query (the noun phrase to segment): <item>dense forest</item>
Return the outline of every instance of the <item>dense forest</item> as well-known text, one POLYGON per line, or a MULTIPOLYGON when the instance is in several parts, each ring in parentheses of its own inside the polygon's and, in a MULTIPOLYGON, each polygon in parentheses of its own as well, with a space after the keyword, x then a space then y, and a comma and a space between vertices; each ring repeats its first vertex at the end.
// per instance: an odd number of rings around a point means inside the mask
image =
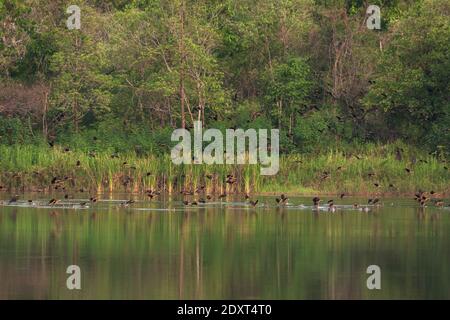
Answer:
MULTIPOLYGON (((287 180, 294 186, 300 183, 315 190, 336 190, 345 186, 352 191, 371 190, 366 181, 376 169, 386 190, 411 190, 421 185, 445 189, 450 175, 447 162, 450 148, 450 3, 446 0, 278 0, 118 0, 112 1, 82 0, 78 1, 0 0, 0 162, 3 172, 0 182, 12 184, 19 173, 47 170, 47 181, 62 167, 70 174, 73 163, 86 163, 86 176, 100 184, 113 185, 119 180, 133 176, 144 185, 151 184, 146 177, 153 175, 149 166, 164 162, 167 166, 156 170, 163 176, 151 182, 176 185, 177 177, 167 159, 171 145, 170 136, 174 128, 192 128, 194 121, 200 120, 205 128, 280 128, 280 152, 285 156, 277 182, 281 187, 287 180), (367 28, 368 5, 381 7, 380 29, 367 28), (71 4, 81 8, 81 28, 73 30, 67 27, 71 4), (137 158, 119 163, 136 163, 139 173, 133 173, 105 159, 131 155, 137 158), (326 187, 321 182, 345 166, 352 173, 341 174, 326 187), (166 159, 147 164, 149 155, 166 159), (104 165, 90 161, 96 156, 104 159, 104 165), (65 158, 59 154, 69 150, 75 153, 65 158), (360 163, 349 161, 354 158, 368 161, 360 163), (49 146, 60 152, 48 154, 49 146)), ((267 186, 250 173, 242 173, 246 190, 252 185, 267 186)))
POLYGON ((0 137, 3 144, 55 141, 88 148, 93 136, 107 136, 102 146, 120 150, 136 146, 163 152, 170 143, 170 131, 184 125, 189 128, 194 120, 200 118, 205 127, 228 128, 281 128, 281 152, 309 152, 328 147, 352 145, 356 143, 402 141, 434 152, 441 149, 447 153, 450 143, 450 2, 443 0, 376 0, 370 2, 359 0, 223 0, 218 1, 160 0, 71 1, 1 0, 0 5, 0 137), (381 7, 381 30, 371 30, 366 27, 366 9, 370 3, 381 7), (69 30, 65 24, 69 14, 65 11, 72 3, 81 7, 81 29, 69 30))

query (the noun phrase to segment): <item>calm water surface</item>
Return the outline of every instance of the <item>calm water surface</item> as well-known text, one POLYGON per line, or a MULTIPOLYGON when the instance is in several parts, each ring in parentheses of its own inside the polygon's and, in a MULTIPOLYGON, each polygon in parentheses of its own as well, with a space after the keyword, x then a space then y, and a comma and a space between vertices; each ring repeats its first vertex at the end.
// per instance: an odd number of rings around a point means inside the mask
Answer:
MULTIPOLYGON (((365 212, 342 207, 335 213, 312 211, 310 198, 291 198, 289 207, 277 208, 273 197, 261 197, 257 207, 253 208, 241 200, 218 201, 195 207, 185 207, 179 199, 161 197, 151 202, 142 199, 126 209, 119 207, 120 199, 128 199, 126 195, 117 195, 102 200, 86 209, 74 209, 81 200, 74 200, 47 207, 44 200, 31 205, 23 201, 15 205, 0 205, 0 299, 386 299, 406 299, 450 299, 450 208, 418 208, 414 201, 407 199, 384 199, 382 207, 365 212), (74 264, 81 267, 82 290, 67 290, 66 285, 66 267, 74 264), (381 267, 381 290, 367 290, 367 266, 375 264, 381 267)), ((337 204, 365 203, 366 199, 347 199, 337 204)), ((37 195, 24 195, 25 200, 37 195)), ((9 195, 1 194, 2 199, 7 199, 9 195)))

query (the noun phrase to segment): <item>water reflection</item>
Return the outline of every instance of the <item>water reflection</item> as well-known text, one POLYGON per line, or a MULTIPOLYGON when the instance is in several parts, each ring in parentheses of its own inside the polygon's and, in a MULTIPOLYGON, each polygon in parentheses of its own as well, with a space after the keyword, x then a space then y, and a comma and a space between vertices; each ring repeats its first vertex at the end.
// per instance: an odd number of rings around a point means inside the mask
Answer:
MULTIPOLYGON (((220 203, 198 207, 184 207, 179 200, 167 202, 137 202, 134 208, 117 208, 117 202, 100 202, 87 210, 72 210, 68 208, 11 207, 7 206, 0 207, 0 299, 252 299, 317 299, 450 298, 450 210, 431 208, 422 209, 398 200, 392 200, 396 205, 376 208, 367 213, 353 210, 339 210, 335 213, 319 212, 308 209, 269 207, 250 208, 242 204, 228 206, 220 203), (366 267, 373 264, 380 265, 382 273, 382 291, 366 289, 366 267), (73 264, 80 265, 82 274, 82 291, 68 290, 65 285, 67 277, 66 267, 73 264)), ((294 203, 307 203, 309 199, 293 198, 294 203)))

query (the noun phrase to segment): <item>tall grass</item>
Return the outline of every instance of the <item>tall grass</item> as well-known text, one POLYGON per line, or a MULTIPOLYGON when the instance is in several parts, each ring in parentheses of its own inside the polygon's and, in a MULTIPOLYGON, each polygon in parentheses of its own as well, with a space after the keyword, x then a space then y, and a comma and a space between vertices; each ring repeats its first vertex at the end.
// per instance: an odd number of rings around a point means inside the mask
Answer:
POLYGON ((110 153, 104 152, 96 154, 95 158, 84 152, 75 150, 67 152, 58 147, 51 148, 29 145, 16 145, 14 146, 0 146, 0 184, 3 190, 54 191, 75 192, 81 189, 91 192, 142 192, 149 189, 177 193, 181 191, 194 191, 201 186, 205 187, 203 191, 210 194, 247 192, 276 193, 330 193, 345 192, 351 194, 392 193, 408 193, 419 189, 450 192, 450 174, 445 159, 438 159, 434 156, 419 153, 415 150, 405 150, 401 161, 396 160, 394 145, 367 145, 351 154, 345 153, 338 150, 331 150, 318 154, 300 155, 283 155, 280 159, 280 170, 276 176, 260 176, 260 165, 173 165, 169 155, 139 157, 133 152, 120 154, 119 158, 112 158, 110 153), (235 185, 225 184, 227 174, 232 174, 238 179, 235 185), (59 181, 52 184, 54 177, 59 181), (410 173, 406 173, 406 168, 411 169, 410 173), (376 175, 369 176, 370 172, 376 175), (80 166, 75 165, 80 161, 80 166))

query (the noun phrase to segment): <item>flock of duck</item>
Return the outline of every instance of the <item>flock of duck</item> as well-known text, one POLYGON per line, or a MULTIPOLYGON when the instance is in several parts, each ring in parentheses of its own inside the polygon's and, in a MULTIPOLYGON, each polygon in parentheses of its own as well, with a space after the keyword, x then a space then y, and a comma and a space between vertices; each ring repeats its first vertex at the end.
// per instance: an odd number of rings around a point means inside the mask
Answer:
MULTIPOLYGON (((222 205, 231 205, 236 204, 248 207, 284 207, 304 209, 311 209, 315 211, 322 211, 335 212, 339 209, 354 210, 368 212, 383 205, 382 201, 378 198, 369 198, 367 202, 362 204, 358 203, 337 205, 334 199, 327 200, 326 202, 318 197, 312 198, 312 206, 300 204, 296 205, 289 203, 289 199, 284 193, 274 199, 273 205, 269 203, 262 203, 257 199, 252 199, 248 194, 244 194, 244 202, 231 202, 223 201, 228 197, 228 193, 222 193, 217 197, 207 194, 202 197, 190 200, 183 199, 180 205, 190 207, 208 204, 215 205, 219 204, 222 205)), ((52 207, 58 206, 58 207, 78 209, 89 208, 91 204, 97 203, 99 200, 95 195, 87 199, 78 201, 74 199, 69 200, 67 193, 64 197, 66 201, 54 198, 47 200, 20 200, 20 195, 14 195, 8 200, 0 201, 0 206, 10 206, 19 205, 23 206, 52 207)), ((450 204, 445 204, 444 200, 437 197, 437 193, 433 191, 428 192, 420 190, 414 194, 414 199, 422 208, 427 206, 442 207, 446 207, 450 208, 450 204)), ((125 208, 133 205, 136 201, 132 199, 117 202, 117 208, 125 208)), ((145 194, 149 201, 162 194, 158 191, 150 190, 146 190, 145 194)), ((199 187, 195 192, 185 191, 179 192, 184 196, 194 196, 195 193, 204 193, 204 188, 199 187)), ((341 193, 339 197, 341 199, 347 196, 345 193, 341 193)))
MULTIPOLYGON (((323 210, 331 212, 336 212, 338 208, 343 209, 353 209, 367 212, 371 210, 371 208, 376 208, 383 205, 380 198, 369 198, 365 204, 354 203, 350 205, 337 205, 334 199, 326 200, 326 204, 321 206, 323 200, 316 196, 317 197, 312 198, 312 206, 306 206, 302 204, 298 205, 292 205, 288 202, 289 198, 283 194, 280 195, 282 196, 275 198, 276 206, 287 206, 301 208, 311 207, 314 211, 323 210)), ((418 202, 421 207, 425 207, 427 202, 431 201, 435 207, 444 207, 446 203, 441 199, 435 198, 431 195, 437 194, 433 191, 428 192, 420 191, 415 194, 414 200, 418 202)), ((199 198, 198 200, 190 201, 183 200, 183 204, 187 206, 193 206, 206 203, 207 201, 203 198, 199 198)), ((245 194, 245 200, 247 204, 255 208, 259 203, 259 199, 252 200, 248 194, 245 194)), ((338 198, 342 199, 347 195, 342 192, 338 198)), ((218 197, 221 198, 225 198, 227 194, 223 194, 218 197)), ((211 200, 211 196, 207 196, 207 200, 211 200)), ((268 206, 264 203, 259 206, 268 206)), ((450 208, 450 203, 446 206, 450 208)))
MULTIPOLYGON (((252 207, 268 207, 275 206, 279 207, 310 208, 314 210, 325 210, 330 212, 334 212, 338 209, 354 209, 362 211, 370 211, 370 208, 382 206, 382 201, 377 197, 368 199, 367 202, 362 204, 356 203, 349 205, 337 205, 333 199, 327 200, 325 205, 321 205, 322 199, 316 196, 312 200, 312 206, 297 205, 289 204, 287 195, 283 194, 279 197, 275 198, 275 204, 262 203, 257 199, 252 199, 246 192, 244 202, 237 202, 237 204, 252 207)), ((0 206, 11 205, 25 205, 45 207, 52 207, 56 206, 78 208, 87 208, 98 201, 97 196, 92 196, 88 199, 73 199, 69 194, 65 194, 63 199, 59 199, 53 198, 49 200, 19 200, 20 196, 16 195, 12 196, 9 200, 0 201, 0 206)), ((207 194, 207 187, 203 184, 198 187, 194 190, 182 190, 180 193, 185 199, 181 201, 181 205, 186 206, 197 206, 207 204, 236 204, 236 202, 227 202, 226 199, 229 195, 225 192, 217 196, 207 194)), ((439 194, 433 191, 424 191, 420 190, 414 194, 414 200, 423 208, 428 206, 443 207, 450 207, 450 204, 446 204, 439 194)), ((73 185, 73 178, 67 176, 63 178, 55 177, 51 180, 51 187, 59 191, 67 192, 65 182, 71 181, 73 185)), ((238 178, 232 174, 228 174, 224 181, 226 185, 231 187, 237 184, 238 178)), ((157 190, 146 190, 145 194, 149 201, 162 194, 157 190)), ((118 207, 128 207, 134 204, 136 200, 131 199, 118 202, 118 207)), ((324 171, 319 179, 323 180, 330 178, 330 172, 324 171)), ((397 148, 396 160, 401 160, 401 149, 397 148)), ((126 188, 130 180, 128 176, 123 183, 126 188)), ((367 174, 370 179, 374 178, 376 174, 372 172, 367 174)), ((380 183, 372 181, 372 183, 376 188, 380 188, 380 183)), ((397 188, 391 183, 389 183, 389 189, 396 190, 397 188)), ((119 158, 118 153, 113 153, 110 158, 119 158)), ((348 195, 342 192, 338 198, 342 199, 348 195)), ((206 174, 205 177, 211 180, 214 174, 206 174)), ((405 168, 407 175, 413 171, 409 168, 405 168)), ((88 153, 90 157, 95 157, 94 151, 88 153)), ((78 159, 75 167, 80 167, 81 163, 78 159)), ((0 191, 7 191, 4 187, 0 185, 0 191)), ((66 147, 63 152, 70 152, 70 149, 66 147)), ((86 190, 82 188, 77 191, 82 193, 86 190)), ((53 142, 49 142, 50 147, 53 147, 53 142)), ((126 162, 122 162, 124 166, 129 164, 126 162)), ((336 170, 342 170, 341 166, 336 170)), ((136 169, 133 165, 129 167, 136 169)), ((230 195, 236 197, 235 193, 230 195)), ((39 174, 39 172, 34 172, 34 174, 39 174)), ((95 136, 93 139, 98 140, 95 136)), ((356 154, 356 158, 360 159, 356 154)))

